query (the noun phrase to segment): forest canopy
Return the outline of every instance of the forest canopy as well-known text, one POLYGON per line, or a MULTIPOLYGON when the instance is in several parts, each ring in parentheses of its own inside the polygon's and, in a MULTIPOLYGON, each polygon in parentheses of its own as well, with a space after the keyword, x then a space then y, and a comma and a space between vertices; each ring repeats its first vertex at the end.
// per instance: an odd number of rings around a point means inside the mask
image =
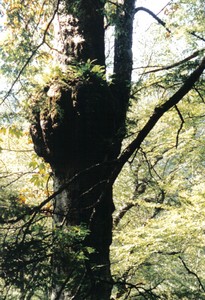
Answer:
POLYGON ((35 2, 24 0, 1 0, 0 5, 0 207, 0 273, 1 299, 46 299, 59 300, 72 299, 80 300, 149 299, 205 299, 205 178, 205 85, 204 80, 205 58, 205 31, 204 25, 205 9, 203 0, 183 0, 161 1, 155 5, 153 1, 109 0, 39 0, 35 2))

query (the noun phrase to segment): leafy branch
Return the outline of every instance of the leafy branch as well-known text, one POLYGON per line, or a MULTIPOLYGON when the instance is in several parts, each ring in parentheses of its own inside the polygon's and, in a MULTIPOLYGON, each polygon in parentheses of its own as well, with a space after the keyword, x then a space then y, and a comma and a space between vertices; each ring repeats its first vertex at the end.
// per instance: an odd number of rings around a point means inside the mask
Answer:
POLYGON ((185 81, 184 83, 172 97, 164 103, 159 106, 155 108, 153 113, 147 122, 137 136, 125 149, 122 153, 118 160, 117 166, 113 172, 111 182, 114 182, 118 175, 124 165, 137 149, 138 151, 142 143, 151 131, 162 116, 179 102, 194 86, 205 69, 205 57, 204 57, 200 64, 193 72, 185 81))
POLYGON ((12 91, 14 87, 19 80, 24 71, 32 60, 35 55, 36 55, 38 51, 41 47, 46 41, 46 37, 49 29, 59 8, 60 0, 58 0, 57 3, 56 7, 50 20, 47 25, 43 35, 42 40, 34 50, 33 50, 31 55, 30 55, 21 69, 18 73, 16 77, 11 85, 11 86, 1 102, 0 105, 6 100, 12 91))
POLYGON ((106 194, 109 187, 113 185, 117 177, 125 164, 133 154, 139 150, 141 145, 151 131, 164 114, 170 110, 171 108, 175 107, 178 102, 192 89, 205 69, 205 56, 199 66, 193 72, 185 81, 183 85, 178 90, 171 98, 161 105, 156 107, 155 108, 153 113, 147 122, 137 136, 124 150, 115 163, 115 167, 109 178, 107 180, 105 184, 105 188, 93 206, 93 212, 90 218, 90 224, 92 223, 98 207, 106 194))
MULTIPOLYGON (((39 212, 41 212, 44 206, 52 200, 58 195, 62 193, 65 189, 69 187, 70 184, 79 179, 80 176, 82 176, 95 169, 100 168, 104 165, 106 164, 106 162, 104 163, 99 163, 91 166, 77 173, 61 186, 57 191, 53 193, 44 200, 38 205, 31 207, 27 207, 27 208, 26 212, 20 215, 14 219, 4 220, 1 216, 0 219, 0 224, 6 224, 4 223, 10 224, 14 224, 22 220, 27 216, 31 216, 32 220, 39 212)), ((93 190, 98 185, 95 185, 88 190, 84 192, 81 196, 86 194, 93 190)), ((113 162, 107 162, 108 165, 113 164, 113 162)), ((99 184, 105 183, 105 181, 101 181, 99 184)))

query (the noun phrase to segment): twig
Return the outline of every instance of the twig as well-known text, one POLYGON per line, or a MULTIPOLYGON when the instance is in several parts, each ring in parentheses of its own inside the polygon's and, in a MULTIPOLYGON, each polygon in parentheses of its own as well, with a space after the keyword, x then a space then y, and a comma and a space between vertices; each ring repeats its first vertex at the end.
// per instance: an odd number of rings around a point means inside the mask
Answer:
POLYGON ((172 255, 176 255, 181 254, 181 251, 172 251, 168 252, 164 251, 166 252, 162 251, 157 251, 156 253, 158 254, 172 256, 172 255))
POLYGON ((11 149, 7 148, 9 149, 5 148, 1 148, 1 151, 5 151, 14 152, 22 153, 25 152, 23 153, 27 152, 25 153, 29 152, 33 152, 35 150, 31 149, 24 150, 22 149, 23 150, 11 149))
POLYGON ((170 5, 173 0, 169 1, 157 14, 157 15, 161 13, 166 7, 170 5))
POLYGON ((71 271, 64 281, 62 285, 58 291, 57 290, 57 295, 55 296, 55 300, 60 300, 63 292, 65 289, 66 285, 69 281, 71 277, 71 276, 73 273, 75 269, 73 267, 73 271, 72 269, 71 271))
MULTIPOLYGON (((205 49, 205 48, 201 49, 196 51, 192 54, 180 61, 173 64, 167 66, 163 66, 153 70, 148 71, 143 73, 144 74, 142 75, 147 74, 153 73, 165 70, 168 70, 176 67, 182 64, 187 62, 201 54, 205 49)), ((142 68, 149 68, 149 66, 145 67, 142 68)), ((154 66, 152 66, 150 67, 154 68, 154 66)))
POLYGON ((175 146, 177 149, 179 140, 179 135, 183 127, 183 125, 185 122, 181 113, 176 104, 175 106, 174 106, 180 118, 181 122, 180 126, 177 132, 176 140, 176 144, 175 146))
POLYGON ((183 265, 188 273, 189 274, 195 276, 198 282, 201 289, 205 292, 205 288, 202 283, 199 277, 196 273, 191 270, 190 269, 185 262, 181 256, 179 256, 179 258, 181 261, 183 265))
POLYGON ((200 36, 194 32, 190 32, 190 34, 199 39, 205 42, 205 38, 204 38, 200 36))
POLYGON ((139 205, 137 204, 132 203, 134 202, 129 202, 124 205, 126 206, 123 206, 123 207, 118 213, 114 219, 113 224, 114 222, 114 227, 117 227, 119 223, 124 216, 132 207, 137 206, 139 205))
POLYGON ((13 179, 9 182, 6 184, 0 186, 0 190, 5 189, 9 186, 13 184, 15 182, 22 178, 22 177, 27 175, 28 174, 36 174, 36 172, 22 172, 20 173, 18 174, 18 173, 15 173, 4 176, 0 176, 0 179, 5 178, 7 178, 12 176, 17 175, 19 176, 17 176, 17 177, 13 179))
POLYGON ((197 93, 201 99, 204 104, 205 102, 204 97, 203 96, 199 90, 198 87, 197 89, 195 85, 194 89, 197 93))
POLYGON ((147 163, 149 173, 151 177, 153 177, 152 173, 152 169, 154 172, 161 181, 162 178, 161 177, 155 169, 156 162, 155 165, 152 165, 148 158, 146 152, 142 149, 144 148, 140 147, 141 152, 145 159, 146 165, 147 163))

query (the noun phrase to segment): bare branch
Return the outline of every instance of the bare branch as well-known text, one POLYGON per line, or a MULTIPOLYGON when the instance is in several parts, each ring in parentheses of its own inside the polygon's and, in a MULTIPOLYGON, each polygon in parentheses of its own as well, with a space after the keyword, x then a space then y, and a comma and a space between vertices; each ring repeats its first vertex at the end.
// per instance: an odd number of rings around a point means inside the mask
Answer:
MULTIPOLYGON (((152 169, 154 172, 160 180, 162 179, 160 175, 158 173, 155 168, 156 163, 157 165, 157 160, 154 165, 152 165, 148 158, 146 152, 142 149, 144 148, 140 147, 141 152, 145 159, 145 161, 147 165, 149 173, 152 178, 153 174, 152 176, 152 169)), ((159 157, 159 161, 161 158, 162 157, 159 157)))
MULTIPOLYGON (((114 281, 114 285, 122 286, 124 291, 123 294, 126 292, 130 293, 131 290, 136 290, 138 293, 137 297, 138 296, 143 296, 144 299, 160 299, 160 297, 154 293, 154 291, 164 280, 164 279, 159 282, 156 283, 153 287, 147 288, 144 287, 144 283, 141 282, 139 283, 134 284, 129 282, 125 280, 114 281)), ((119 295, 120 296, 122 296, 120 292, 119 295)), ((125 299, 130 299, 126 297, 125 299)), ((129 298, 129 295, 128 296, 129 298)))
POLYGON ((204 98, 199 89, 195 86, 194 89, 197 93, 201 99, 204 104, 205 102, 204 98))
MULTIPOLYGON (((156 69, 145 72, 144 71, 143 76, 144 74, 148 74, 161 71, 166 70, 168 70, 176 67, 187 62, 188 61, 189 61, 194 58, 200 55, 205 49, 204 47, 203 49, 201 49, 196 51, 192 54, 180 61, 170 65, 166 66, 159 67, 156 69)), ((149 66, 145 67, 143 68, 149 68, 149 66)), ((152 66, 153 68, 155 67, 153 66, 152 66)))
POLYGON ((162 251, 157 251, 156 253, 163 255, 168 255, 169 256, 181 254, 181 251, 172 251, 168 252, 164 251, 166 252, 162 251))
POLYGON ((24 149, 20 150, 12 149, 7 148, 9 149, 5 148, 1 148, 1 151, 16 152, 21 153, 25 152, 24 153, 31 152, 35 151, 32 149, 22 150, 24 149))
POLYGON ((28 175, 29 174, 35 174, 37 173, 33 171, 31 172, 30 170, 29 172, 25 172, 13 173, 10 174, 5 176, 0 176, 0 179, 5 178, 12 177, 15 175, 17 177, 13 179, 11 178, 11 180, 7 183, 0 186, 0 189, 4 189, 11 185, 19 180, 24 176, 28 175))
POLYGON ((114 219, 113 224, 114 222, 114 227, 117 227, 119 223, 124 216, 132 207, 137 206, 139 205, 137 204, 132 203, 134 202, 129 202, 124 205, 126 206, 123 206, 123 207, 118 213, 114 219))
POLYGON ((177 149, 179 140, 179 135, 183 127, 183 125, 185 122, 181 113, 176 104, 175 106, 174 106, 180 118, 181 122, 180 126, 177 132, 176 140, 176 144, 175 146, 177 149))
POLYGON ((199 39, 205 42, 205 38, 204 38, 200 36, 194 32, 190 32, 190 34, 199 39))
POLYGON ((194 275, 197 280, 201 289, 205 292, 205 288, 202 283, 199 277, 196 273, 191 270, 190 269, 185 262, 182 257, 179 256, 179 258, 181 261, 183 265, 188 273, 189 274, 194 275))
POLYGON ((144 7, 137 7, 134 12, 135 13, 140 12, 138 11, 143 11, 149 14, 150 15, 160 24, 170 33, 172 32, 166 27, 166 23, 161 19, 154 13, 150 10, 144 7))
POLYGON ((169 1, 157 14, 158 15, 159 14, 164 10, 165 10, 166 7, 170 5, 173 0, 169 1))

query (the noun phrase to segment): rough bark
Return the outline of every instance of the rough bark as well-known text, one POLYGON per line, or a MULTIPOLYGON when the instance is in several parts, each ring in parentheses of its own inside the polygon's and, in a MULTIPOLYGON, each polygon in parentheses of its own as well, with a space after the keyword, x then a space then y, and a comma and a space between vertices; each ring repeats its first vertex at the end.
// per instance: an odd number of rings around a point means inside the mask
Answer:
POLYGON ((50 163, 53 171, 54 185, 54 191, 58 190, 60 186, 77 174, 79 174, 73 182, 61 193, 55 198, 54 207, 54 223, 59 224, 64 223, 64 226, 86 224, 90 230, 90 234, 85 241, 85 245, 95 248, 95 253, 89 257, 89 265, 86 270, 89 282, 89 286, 91 297, 86 299, 109 299, 110 292, 112 286, 111 281, 109 255, 109 249, 112 239, 112 213, 114 209, 112 197, 112 189, 110 188, 100 202, 98 200, 107 179, 110 173, 110 166, 105 163, 116 158, 119 152, 119 143, 114 143, 116 136, 115 121, 116 117, 113 105, 113 98, 109 88, 105 82, 90 82, 84 82, 69 83, 66 90, 55 84, 48 89, 55 90, 53 98, 48 96, 47 98, 50 108, 36 114, 36 121, 31 125, 31 130, 36 152, 39 156, 43 156, 46 161, 50 163), (91 272, 93 266, 99 268, 91 272), (98 284, 99 277, 103 280, 98 284))
POLYGON ((127 110, 130 93, 131 78, 132 72, 133 59, 132 54, 132 45, 133 25, 135 5, 136 0, 125 0, 123 5, 119 5, 117 12, 117 19, 115 31, 114 59, 114 85, 113 89, 117 100, 118 98, 118 113, 119 119, 121 123, 121 127, 123 128, 127 110))
MULTIPOLYGON (((76 266, 78 274, 74 276, 74 284, 70 286, 70 290, 66 290, 66 285, 73 273, 72 267, 61 258, 58 250, 54 251, 53 260, 54 275, 65 277, 64 282, 55 283, 51 299, 83 299, 106 300, 110 299, 112 287, 112 281, 110 269, 109 248, 112 241, 112 215, 114 208, 111 185, 106 187, 106 183, 111 173, 112 163, 119 154, 124 131, 125 119, 129 96, 132 64, 131 50, 132 42, 132 28, 134 1, 125 1, 125 5, 120 18, 120 26, 117 31, 127 29, 127 34, 116 35, 115 48, 116 53, 114 70, 116 75, 113 85, 109 86, 105 80, 94 74, 89 74, 87 78, 67 78, 63 81, 57 78, 50 83, 41 94, 43 100, 38 99, 37 103, 44 101, 33 113, 33 121, 31 125, 31 133, 36 153, 50 163, 53 172, 54 192, 58 190, 61 186, 75 176, 71 184, 55 197, 53 218, 55 226, 59 227, 85 224, 90 231, 83 245, 94 248, 94 253, 87 254, 88 259, 83 266, 76 266)), ((55 22, 55 38, 56 59, 62 64, 62 68, 66 73, 67 67, 70 63, 84 63, 89 59, 99 65, 105 66, 103 10, 105 1, 86 0, 66 2, 60 7, 55 22)))

